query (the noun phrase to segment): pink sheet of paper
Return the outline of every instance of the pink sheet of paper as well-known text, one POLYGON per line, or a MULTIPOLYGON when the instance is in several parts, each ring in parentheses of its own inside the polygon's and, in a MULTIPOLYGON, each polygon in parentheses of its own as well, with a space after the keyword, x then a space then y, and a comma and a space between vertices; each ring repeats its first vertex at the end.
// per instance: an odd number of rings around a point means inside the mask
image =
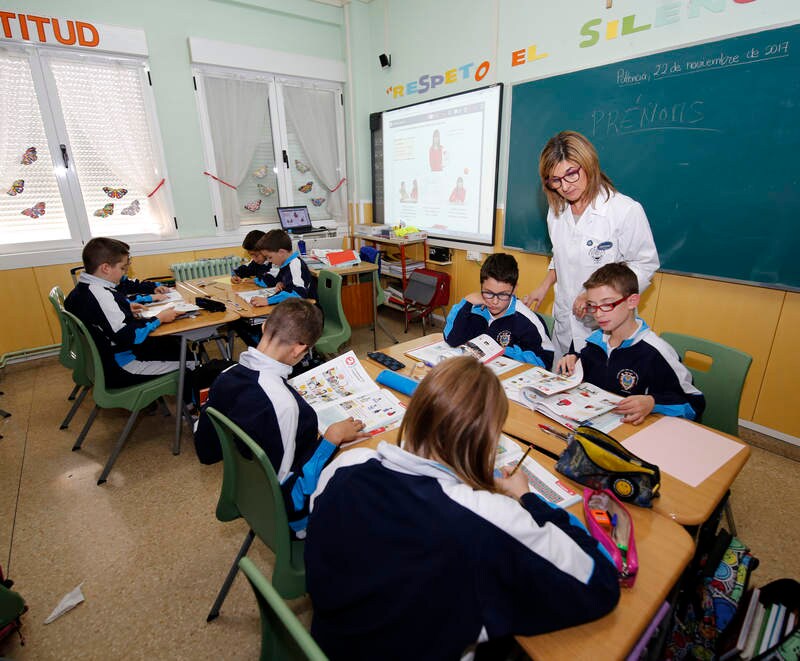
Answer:
POLYGON ((660 470, 693 487, 697 486, 744 448, 743 445, 709 429, 676 417, 664 417, 621 442, 627 449, 644 459, 659 466, 660 470))

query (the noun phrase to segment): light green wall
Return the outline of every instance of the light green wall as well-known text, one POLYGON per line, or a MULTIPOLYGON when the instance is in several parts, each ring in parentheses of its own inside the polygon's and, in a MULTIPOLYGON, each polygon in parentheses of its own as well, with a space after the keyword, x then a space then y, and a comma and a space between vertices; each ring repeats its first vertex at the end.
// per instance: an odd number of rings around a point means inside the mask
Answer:
POLYGON ((204 169, 199 121, 192 80, 188 40, 189 36, 339 60, 346 58, 342 9, 306 0, 164 0, 108 0, 101 2, 94 0, 27 0, 10 6, 2 4, 2 9, 13 12, 75 19, 96 23, 142 29, 146 34, 155 99, 173 198, 182 237, 209 236, 215 233, 207 179, 202 173, 204 169))

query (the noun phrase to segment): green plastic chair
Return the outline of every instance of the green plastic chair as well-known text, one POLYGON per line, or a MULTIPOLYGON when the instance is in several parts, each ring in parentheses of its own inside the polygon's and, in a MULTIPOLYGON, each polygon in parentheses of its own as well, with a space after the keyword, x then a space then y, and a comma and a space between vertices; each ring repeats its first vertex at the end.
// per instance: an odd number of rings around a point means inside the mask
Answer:
POLYGON ((60 425, 60 429, 67 429, 71 421, 92 385, 85 367, 85 361, 78 356, 81 350, 81 344, 79 336, 75 334, 64 318, 64 295, 60 287, 54 286, 49 293, 48 297, 56 312, 61 327, 61 347, 59 353, 59 360, 63 366, 71 370, 74 386, 67 400, 74 401, 65 418, 60 425))
POLYGON ((539 315, 543 320, 546 326, 548 333, 552 339, 554 324, 554 317, 548 314, 539 312, 539 315))
POLYGON ((160 400, 163 406, 163 395, 176 395, 178 383, 179 370, 155 377, 143 383, 116 389, 106 388, 103 365, 95 341, 83 323, 74 315, 64 309, 63 315, 71 331, 75 333, 80 339, 88 376, 93 384, 92 394, 95 402, 95 406, 73 446, 73 451, 79 450, 100 409, 122 408, 132 412, 121 434, 117 440, 98 480, 97 485, 104 484, 131 431, 140 411, 152 403, 160 400))
POLYGON ((327 270, 320 270, 318 278, 317 295, 324 314, 324 325, 322 335, 315 345, 315 349, 322 354, 334 354, 338 352, 340 346, 351 338, 351 327, 344 313, 341 297, 342 281, 342 276, 327 270))
POLYGON ((260 661, 326 661, 327 657, 272 585, 255 566, 249 558, 242 558, 239 562, 239 566, 251 585, 259 607, 262 632, 260 661))
POLYGON ((263 450, 250 436, 228 418, 212 407, 207 407, 207 412, 220 440, 223 457, 223 480, 216 511, 217 519, 224 522, 243 517, 250 528, 207 618, 209 622, 216 618, 239 569, 239 562, 247 553, 256 535, 275 553, 275 562, 271 585, 285 600, 305 595, 304 541, 292 540, 282 493, 273 467, 263 450))
MULTIPOLYGON (((745 379, 752 361, 751 356, 739 350, 708 340, 678 333, 664 332, 660 336, 674 348, 683 362, 688 351, 702 355, 712 361, 708 371, 686 366, 692 374, 695 386, 703 392, 706 402, 706 407, 702 417, 703 424, 738 438, 738 419, 740 403, 745 379)), ((728 493, 726 494, 724 508, 730 531, 735 536, 737 532, 728 493)))

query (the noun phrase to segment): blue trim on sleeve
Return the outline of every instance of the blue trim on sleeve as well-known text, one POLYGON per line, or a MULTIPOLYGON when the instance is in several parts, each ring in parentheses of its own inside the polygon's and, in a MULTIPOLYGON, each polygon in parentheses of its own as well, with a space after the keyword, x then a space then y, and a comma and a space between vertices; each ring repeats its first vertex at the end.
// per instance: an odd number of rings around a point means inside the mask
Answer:
POLYGON ((157 318, 155 318, 144 326, 135 330, 134 344, 139 344, 143 343, 150 333, 160 326, 162 322, 157 318))
POLYGON ((504 354, 508 357, 521 362, 528 363, 545 368, 546 367, 542 359, 534 352, 530 350, 523 350, 517 345, 512 346, 507 346, 505 349, 504 354))
POLYGON ((323 438, 314 454, 302 468, 301 472, 301 476, 297 479, 292 488, 291 495, 293 505, 296 511, 302 511, 305 505, 307 497, 311 495, 316 489, 319 476, 328 460, 336 449, 337 446, 323 438))
POLYGON ((269 305, 273 305, 285 300, 289 298, 300 298, 299 294, 293 291, 291 292, 282 291, 268 297, 267 301, 269 305))
POLYGON ((682 404, 674 404, 670 405, 660 404, 656 404, 653 409, 653 413, 657 413, 668 416, 685 418, 693 421, 696 417, 696 413, 689 403, 684 403, 682 404))
POLYGON ((265 288, 267 287, 267 285, 260 277, 256 276, 254 276, 254 283, 260 287, 265 288))
POLYGON ((130 301, 133 303, 140 303, 142 304, 154 302, 151 295, 138 294, 130 301))
POLYGON ((461 301, 452 307, 450 313, 448 314, 445 327, 443 331, 443 336, 446 338, 452 332, 454 324, 459 312, 467 303, 466 299, 462 299, 461 301))
POLYGON ((137 359, 136 358, 132 351, 128 350, 129 351, 120 352, 115 354, 114 357, 115 360, 120 367, 123 367, 133 361, 137 359))

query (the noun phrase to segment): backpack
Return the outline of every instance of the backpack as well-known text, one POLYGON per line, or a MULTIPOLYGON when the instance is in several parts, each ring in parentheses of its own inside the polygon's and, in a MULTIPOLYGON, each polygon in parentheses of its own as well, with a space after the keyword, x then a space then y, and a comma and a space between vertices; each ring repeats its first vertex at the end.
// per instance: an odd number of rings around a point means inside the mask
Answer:
POLYGON ((10 589, 13 585, 13 581, 4 578, 1 566, 0 569, 0 640, 4 639, 12 633, 16 631, 20 638, 20 644, 24 646, 24 638, 21 632, 21 617, 28 609, 22 596, 18 593, 10 589))

